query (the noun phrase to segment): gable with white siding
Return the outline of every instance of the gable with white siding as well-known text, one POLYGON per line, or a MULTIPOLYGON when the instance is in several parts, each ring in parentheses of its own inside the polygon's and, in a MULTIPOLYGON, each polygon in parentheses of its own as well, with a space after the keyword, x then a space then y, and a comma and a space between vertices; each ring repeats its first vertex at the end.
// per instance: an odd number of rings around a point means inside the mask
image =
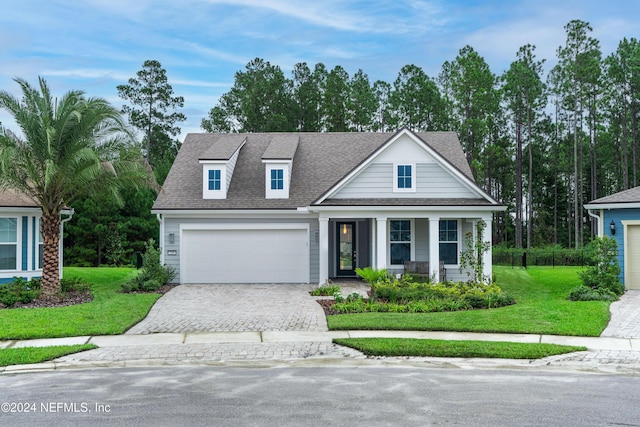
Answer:
POLYGON ((333 193, 330 197, 334 199, 391 198, 449 199, 454 198, 476 198, 481 197, 474 185, 467 180, 434 154, 422 143, 405 134, 388 146, 374 157, 333 193), (415 191, 407 192, 394 191, 394 168, 402 164, 415 165, 416 181, 415 191))

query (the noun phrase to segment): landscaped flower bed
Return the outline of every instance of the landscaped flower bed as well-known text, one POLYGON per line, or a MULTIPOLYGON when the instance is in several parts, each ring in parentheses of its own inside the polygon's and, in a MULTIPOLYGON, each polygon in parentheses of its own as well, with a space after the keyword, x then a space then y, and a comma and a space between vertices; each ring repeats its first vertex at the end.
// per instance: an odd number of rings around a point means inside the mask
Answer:
POLYGON ((418 313, 436 312, 494 308, 510 305, 516 303, 512 297, 502 292, 501 288, 495 284, 489 284, 465 282, 424 283, 415 282, 410 276, 406 276, 401 279, 386 278, 372 285, 372 289, 369 298, 365 298, 358 294, 353 294, 343 298, 340 294, 335 294, 335 301, 325 301, 320 303, 328 314, 376 312, 418 313))

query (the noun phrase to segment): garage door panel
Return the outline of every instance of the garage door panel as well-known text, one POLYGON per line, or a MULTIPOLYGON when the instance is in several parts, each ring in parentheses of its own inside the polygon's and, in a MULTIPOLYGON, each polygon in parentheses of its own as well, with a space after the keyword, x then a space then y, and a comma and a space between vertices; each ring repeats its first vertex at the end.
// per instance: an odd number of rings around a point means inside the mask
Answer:
POLYGON ((627 289, 640 289, 640 225, 629 225, 627 229, 626 237, 627 241, 627 245, 626 249, 627 253, 627 262, 625 263, 626 275, 625 285, 627 289))
POLYGON ((183 270, 182 279, 184 283, 306 283, 309 279, 308 230, 304 229, 243 229, 241 230, 184 230, 182 241, 183 270))

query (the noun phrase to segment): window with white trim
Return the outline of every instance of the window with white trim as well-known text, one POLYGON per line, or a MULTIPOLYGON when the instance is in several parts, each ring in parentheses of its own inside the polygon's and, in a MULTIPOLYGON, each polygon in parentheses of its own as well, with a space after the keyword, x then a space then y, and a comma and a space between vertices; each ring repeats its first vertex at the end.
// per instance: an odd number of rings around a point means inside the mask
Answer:
POLYGON ((410 220, 390 220, 389 225, 389 243, 390 265, 403 265, 405 261, 411 261, 411 247, 412 243, 411 222, 410 220))
POLYGON ((394 181, 393 186, 394 191, 399 192, 416 192, 416 169, 415 164, 394 164, 393 177, 394 181))
POLYGON ((43 266, 43 257, 44 253, 43 246, 42 225, 42 221, 40 218, 38 221, 38 231, 37 229, 38 236, 37 243, 38 265, 38 269, 41 269, 43 266))
POLYGON ((17 218, 0 218, 0 270, 17 270, 17 251, 18 241, 17 218))
POLYGON ((221 170, 219 169, 212 169, 208 171, 208 189, 211 190, 221 190, 221 170))
POLYGON ((439 247, 440 261, 447 265, 454 265, 458 264, 458 242, 459 238, 458 227, 458 220, 439 220, 439 247))
POLYGON ((270 173, 271 177, 271 189, 274 190, 283 190, 284 188, 284 170, 282 169, 271 169, 270 173))

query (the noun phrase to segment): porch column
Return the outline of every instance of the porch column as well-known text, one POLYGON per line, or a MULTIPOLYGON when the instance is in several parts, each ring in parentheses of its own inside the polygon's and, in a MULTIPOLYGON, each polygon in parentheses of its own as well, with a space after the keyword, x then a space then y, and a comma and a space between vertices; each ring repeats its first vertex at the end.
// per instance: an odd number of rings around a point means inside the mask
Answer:
POLYGON ((429 217, 429 257, 430 275, 435 278, 435 282, 440 282, 439 269, 440 260, 439 253, 439 217, 429 217))
MULTIPOLYGON (((483 255, 483 275, 487 277, 490 284, 492 277, 492 218, 490 217, 488 218, 484 218, 484 222, 486 223, 486 226, 481 237, 481 242, 489 242, 489 246, 487 251, 483 255)), ((481 280, 484 278, 480 278, 481 280)))
POLYGON ((325 217, 320 217, 319 220, 319 284, 321 285, 327 283, 328 279, 329 251, 329 230, 328 226, 329 222, 329 218, 325 217))
POLYGON ((376 264, 375 268, 380 269, 386 268, 387 258, 387 217, 376 217, 376 264))

